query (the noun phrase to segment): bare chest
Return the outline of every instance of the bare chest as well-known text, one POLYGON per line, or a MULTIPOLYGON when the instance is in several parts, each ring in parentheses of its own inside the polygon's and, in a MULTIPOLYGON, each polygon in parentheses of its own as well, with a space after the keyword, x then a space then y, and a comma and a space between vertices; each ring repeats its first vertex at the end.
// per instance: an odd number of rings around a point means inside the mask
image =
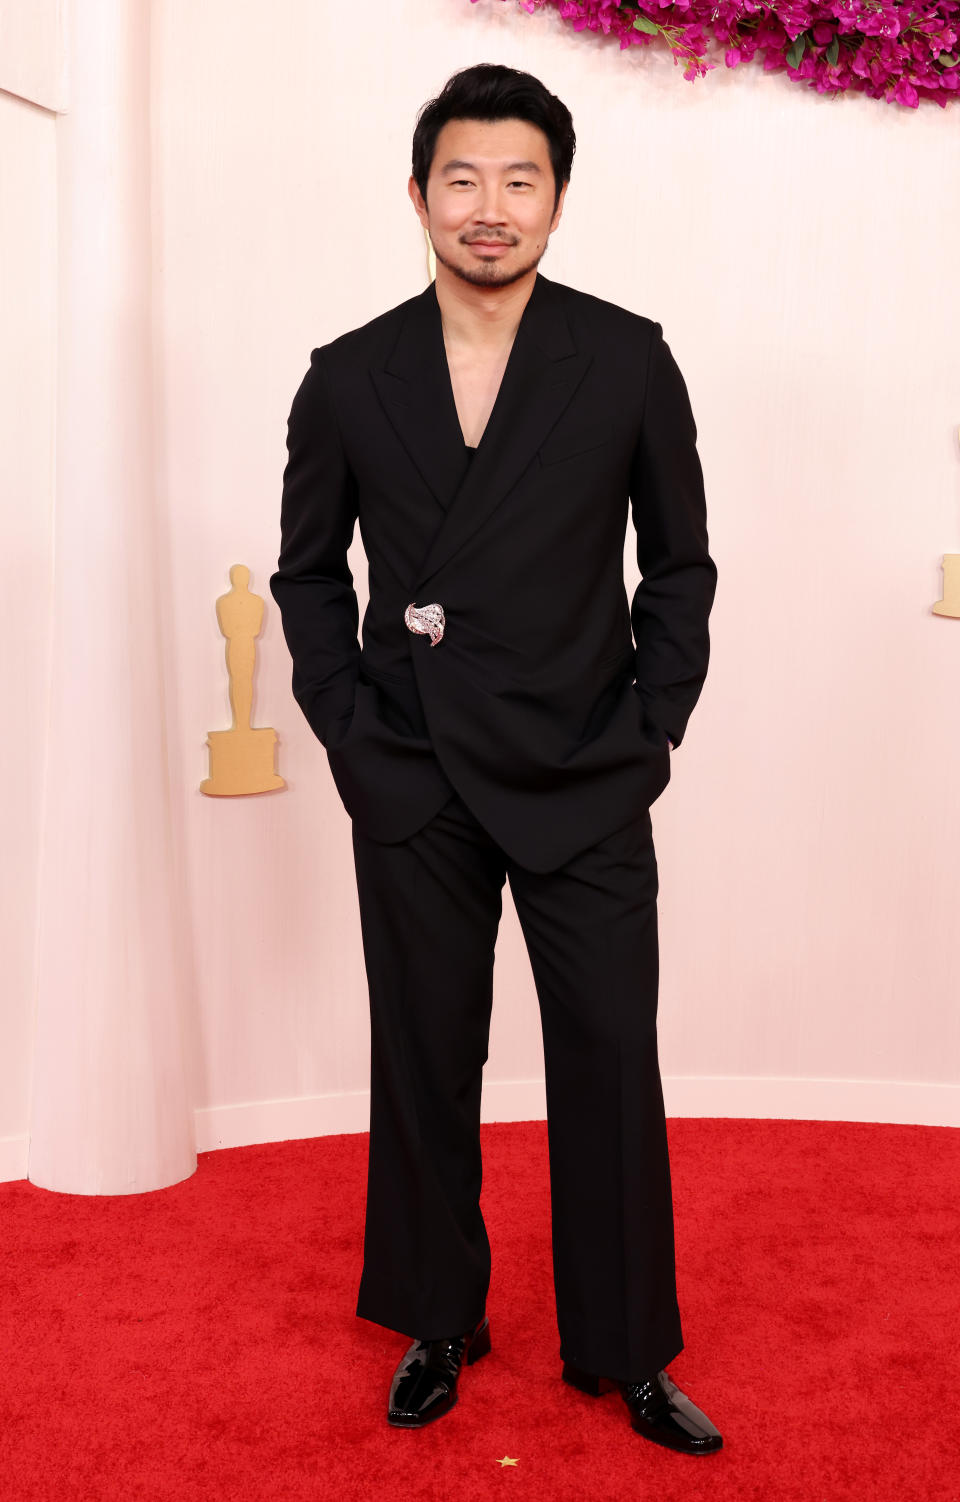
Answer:
POLYGON ((455 403, 464 441, 472 447, 478 446, 496 400, 509 356, 508 351, 496 357, 447 353, 448 364, 455 403))

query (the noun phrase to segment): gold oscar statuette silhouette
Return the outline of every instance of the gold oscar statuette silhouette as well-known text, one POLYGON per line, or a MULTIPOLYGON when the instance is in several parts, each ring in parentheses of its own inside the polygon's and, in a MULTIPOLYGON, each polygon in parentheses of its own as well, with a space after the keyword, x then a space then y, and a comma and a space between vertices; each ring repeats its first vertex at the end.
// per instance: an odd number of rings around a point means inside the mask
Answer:
POLYGON ((939 615, 960 618, 960 554, 943 554, 943 590, 942 599, 932 605, 932 610, 939 615))
POLYGON ((960 618, 960 554, 943 554, 943 598, 932 605, 933 612, 945 616, 960 618))
POLYGON ((230 567, 231 590, 216 600, 218 625, 227 642, 226 652, 232 725, 229 730, 208 732, 206 743, 209 749, 210 775, 200 783, 200 791, 211 796, 237 796, 263 792, 286 787, 285 780, 274 770, 276 733, 272 728, 251 728, 255 640, 262 626, 264 599, 248 590, 250 571, 244 564, 230 567))

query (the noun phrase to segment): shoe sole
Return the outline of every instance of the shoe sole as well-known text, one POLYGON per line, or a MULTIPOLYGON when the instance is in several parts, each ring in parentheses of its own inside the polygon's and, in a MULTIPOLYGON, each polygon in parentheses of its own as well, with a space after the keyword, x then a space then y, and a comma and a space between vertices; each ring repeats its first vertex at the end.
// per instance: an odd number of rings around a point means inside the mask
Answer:
POLYGON ((723 1447, 722 1439, 709 1447, 691 1449, 679 1444, 674 1443, 661 1435, 651 1433, 631 1421, 631 1428, 642 1437, 674 1452, 694 1456, 703 1456, 718 1453, 723 1447))
POLYGON ((412 1420, 396 1418, 388 1415, 387 1421, 391 1426, 406 1429, 420 1429, 447 1415, 458 1402, 458 1396, 455 1396, 450 1404, 438 1411, 433 1412, 429 1416, 412 1420))

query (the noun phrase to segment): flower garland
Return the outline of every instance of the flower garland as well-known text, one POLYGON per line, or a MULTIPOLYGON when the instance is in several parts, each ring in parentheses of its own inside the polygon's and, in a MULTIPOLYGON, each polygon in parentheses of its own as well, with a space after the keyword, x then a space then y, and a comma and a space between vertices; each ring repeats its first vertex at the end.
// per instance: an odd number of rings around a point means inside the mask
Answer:
POLYGON ((785 67, 790 77, 829 95, 852 90, 915 109, 923 98, 943 106, 960 91, 960 0, 916 0, 915 6, 894 0, 771 0, 766 5, 753 0, 645 0, 643 8, 633 0, 516 0, 530 14, 550 2, 575 29, 619 35, 621 50, 631 45, 646 45, 661 35, 673 53, 674 64, 684 62, 684 78, 693 81, 717 65, 705 60, 710 38, 724 46, 724 62, 729 69, 759 54, 767 72, 785 67))

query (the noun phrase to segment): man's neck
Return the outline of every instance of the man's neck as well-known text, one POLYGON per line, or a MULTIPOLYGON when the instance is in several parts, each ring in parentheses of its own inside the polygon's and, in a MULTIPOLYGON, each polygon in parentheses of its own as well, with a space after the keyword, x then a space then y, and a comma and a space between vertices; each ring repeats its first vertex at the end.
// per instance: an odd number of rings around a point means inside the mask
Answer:
POLYGON ((445 342, 449 348, 491 355, 512 345, 524 309, 533 289, 537 273, 535 268, 530 274, 504 287, 477 287, 449 273, 443 265, 437 264, 436 295, 440 309, 445 342))

